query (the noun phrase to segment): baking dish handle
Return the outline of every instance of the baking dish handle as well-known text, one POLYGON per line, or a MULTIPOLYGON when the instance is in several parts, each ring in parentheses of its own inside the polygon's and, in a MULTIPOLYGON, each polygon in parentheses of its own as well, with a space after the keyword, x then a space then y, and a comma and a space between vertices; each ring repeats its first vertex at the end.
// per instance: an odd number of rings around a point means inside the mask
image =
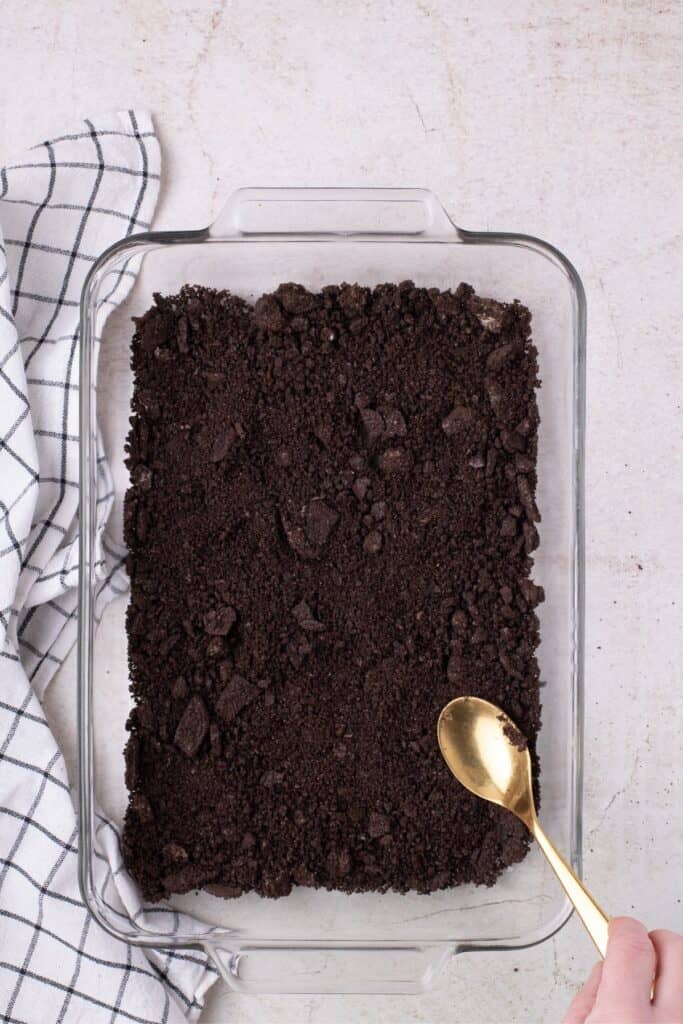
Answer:
POLYGON ((207 942, 205 948, 223 978, 232 989, 247 994, 404 994, 419 993, 431 988, 446 962, 458 949, 446 943, 387 946, 296 946, 248 946, 232 951, 207 942))
POLYGON ((243 188, 234 192, 208 231, 209 237, 215 240, 249 236, 399 236, 453 239, 459 232, 434 193, 425 189, 371 188, 243 188))

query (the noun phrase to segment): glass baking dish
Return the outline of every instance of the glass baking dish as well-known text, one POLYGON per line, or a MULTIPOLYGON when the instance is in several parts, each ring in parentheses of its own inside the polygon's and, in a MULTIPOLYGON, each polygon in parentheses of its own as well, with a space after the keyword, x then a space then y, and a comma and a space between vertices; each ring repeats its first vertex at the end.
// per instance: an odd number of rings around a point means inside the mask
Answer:
MULTIPOLYGON (((201 893, 172 898, 172 906, 191 915, 196 924, 165 934, 154 932, 154 915, 146 915, 145 922, 112 913, 96 883, 93 868, 96 800, 120 826, 126 804, 123 749, 129 703, 125 630, 119 608, 104 652, 95 641, 97 474, 96 442, 98 402, 112 382, 96 385, 99 321, 105 314, 108 294, 130 263, 144 256, 140 277, 119 323, 121 352, 126 353, 132 331, 128 317, 141 314, 151 305, 153 292, 176 293, 185 282, 225 288, 250 300, 290 279, 314 289, 344 281, 366 284, 411 279, 419 285, 448 288, 466 280, 482 295, 507 302, 517 297, 531 309, 541 371, 538 502, 543 518, 533 578, 545 587, 546 601, 540 607, 544 722, 539 741, 543 825, 576 870, 581 868, 583 592, 583 463, 585 364, 585 300, 581 281, 569 261, 552 246, 526 235, 466 231, 456 227, 432 192, 416 189, 247 189, 236 191, 213 226, 197 231, 153 232, 131 236, 106 251, 89 272, 82 297, 79 666, 80 883, 86 903, 103 928, 135 945, 205 949, 232 988, 254 992, 415 992, 431 985, 448 957, 464 951, 527 947, 548 938, 567 921, 571 908, 536 848, 489 889, 469 886, 430 894, 346 894, 301 888, 276 901, 249 894, 232 901, 201 893)), ((110 456, 115 476, 124 482, 122 431, 110 456)))

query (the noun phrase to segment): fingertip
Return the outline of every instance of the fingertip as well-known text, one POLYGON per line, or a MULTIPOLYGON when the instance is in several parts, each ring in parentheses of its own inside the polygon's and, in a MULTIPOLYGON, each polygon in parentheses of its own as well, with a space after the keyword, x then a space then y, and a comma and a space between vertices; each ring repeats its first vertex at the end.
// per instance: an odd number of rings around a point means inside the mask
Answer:
POLYGON ((622 915, 610 917, 608 923, 610 932, 620 932, 626 930, 646 931, 645 927, 639 920, 629 916, 622 915))
POLYGON ((665 943, 677 946, 683 946, 683 935, 668 929, 656 929, 649 932, 649 937, 655 946, 665 943))
POLYGON ((667 929, 656 929, 649 934, 656 953, 656 979, 654 987, 654 1004, 661 1020, 683 1020, 680 1014, 683 1006, 683 936, 667 929))
POLYGON ((634 952, 644 952, 652 949, 652 944, 647 930, 644 924, 636 919, 626 916, 614 917, 609 920, 608 945, 612 943, 627 945, 632 948, 634 952))
POLYGON ((610 920, 607 950, 598 993, 596 999, 596 1008, 607 1007, 619 1007, 638 1006, 644 1013, 649 1004, 649 996, 656 963, 655 948, 644 925, 635 919, 627 917, 617 917, 610 920))

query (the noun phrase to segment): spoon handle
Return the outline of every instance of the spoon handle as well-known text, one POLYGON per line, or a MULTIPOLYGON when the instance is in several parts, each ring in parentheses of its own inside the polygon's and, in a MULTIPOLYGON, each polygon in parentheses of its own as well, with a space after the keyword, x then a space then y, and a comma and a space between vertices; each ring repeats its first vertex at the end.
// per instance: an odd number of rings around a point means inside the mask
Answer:
POLYGON ((542 851, 586 928, 602 957, 605 957, 607 945, 609 919, 547 837, 535 815, 531 826, 531 830, 542 851))

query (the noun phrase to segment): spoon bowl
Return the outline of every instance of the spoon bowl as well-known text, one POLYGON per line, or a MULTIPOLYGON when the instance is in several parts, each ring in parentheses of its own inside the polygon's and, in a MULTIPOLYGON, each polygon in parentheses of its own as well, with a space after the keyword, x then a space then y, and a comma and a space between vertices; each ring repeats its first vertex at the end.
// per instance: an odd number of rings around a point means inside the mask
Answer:
POLYGON ((534 813, 531 764, 526 740, 509 717, 499 708, 485 700, 474 697, 462 697, 450 702, 443 710, 439 718, 437 733, 441 752, 452 772, 465 787, 477 796, 511 810, 529 826, 534 813))

